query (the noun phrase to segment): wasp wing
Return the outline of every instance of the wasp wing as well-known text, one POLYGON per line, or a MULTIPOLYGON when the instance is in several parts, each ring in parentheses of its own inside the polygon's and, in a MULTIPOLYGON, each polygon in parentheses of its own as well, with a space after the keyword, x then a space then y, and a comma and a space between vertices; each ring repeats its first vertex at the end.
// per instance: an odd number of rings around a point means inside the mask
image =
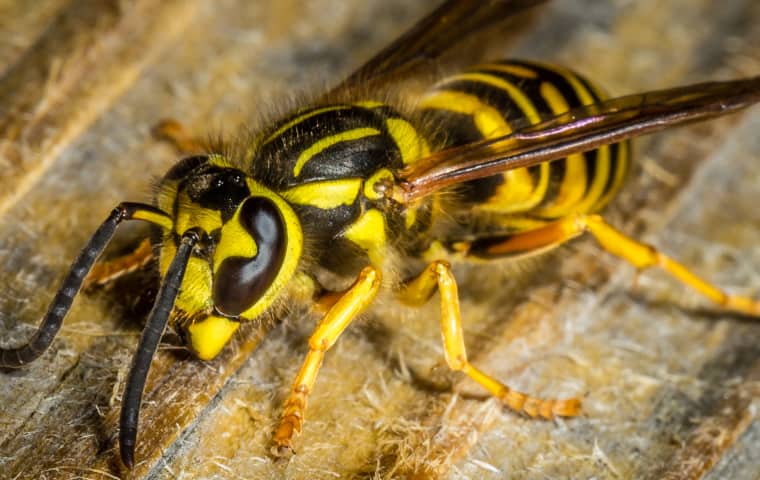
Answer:
POLYGON ((516 129, 508 135, 483 140, 436 152, 399 172, 399 191, 393 194, 407 203, 448 186, 467 181, 486 177, 513 169, 532 166, 628 139, 683 124, 705 120, 728 114, 760 102, 760 76, 730 81, 704 83, 620 97, 575 109, 537 124, 516 129))
POLYGON ((409 30, 373 57, 327 94, 331 96, 354 85, 376 85, 385 82, 389 79, 398 79, 409 75, 437 59, 452 46, 471 34, 506 19, 527 9, 546 2, 548 0, 448 0, 435 10, 417 23, 409 30))

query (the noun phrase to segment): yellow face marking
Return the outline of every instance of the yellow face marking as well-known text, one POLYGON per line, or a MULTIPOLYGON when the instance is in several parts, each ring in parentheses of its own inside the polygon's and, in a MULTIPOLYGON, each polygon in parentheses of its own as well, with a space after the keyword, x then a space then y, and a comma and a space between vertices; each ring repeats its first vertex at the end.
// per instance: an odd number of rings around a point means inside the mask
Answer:
POLYGON ((383 250, 387 240, 386 233, 386 223, 383 215, 378 209, 369 209, 343 232, 343 237, 357 245, 367 252, 369 258, 371 263, 376 266, 381 266, 384 259, 383 250))
POLYGON ((132 218, 141 220, 149 222, 159 226, 167 231, 171 231, 173 227, 173 223, 171 219, 168 215, 162 214, 147 210, 138 210, 134 213, 132 218))
POLYGON ((402 162, 406 165, 412 163, 421 158, 429 154, 429 148, 426 141, 422 138, 414 127, 406 120, 399 118, 389 118, 385 121, 390 134, 399 148, 402 158, 402 162))
POLYGON ((359 139, 380 134, 381 132, 374 128, 364 127, 345 131, 320 139, 313 144, 299 155, 293 170, 293 175, 296 177, 300 175, 302 169, 306 163, 316 155, 332 146, 340 143, 359 139))
POLYGON ((191 348, 198 358, 202 360, 210 360, 216 357, 222 349, 229 341, 232 336, 240 326, 240 322, 235 321, 222 317, 211 315, 203 320, 192 324, 187 328, 189 335, 191 348))
POLYGON ((295 276, 303 249, 303 234, 300 221, 290 205, 286 202, 284 198, 249 178, 247 183, 252 196, 259 196, 266 197, 274 203, 282 216, 285 225, 286 247, 286 255, 275 278, 259 300, 247 310, 240 315, 244 319, 253 319, 259 316, 274 303, 285 286, 295 276))
POLYGON ((281 135, 286 131, 298 124, 310 118, 327 112, 334 111, 343 110, 351 108, 349 105, 335 105, 331 106, 312 110, 297 116, 290 121, 286 123, 279 128, 265 139, 262 145, 266 144, 270 142, 281 135))
POLYGON ((206 232, 211 232, 222 226, 221 211, 203 208, 193 204, 193 203, 184 191, 178 195, 177 201, 179 206, 174 226, 174 231, 181 234, 191 228, 199 227, 206 232))
MULTIPOLYGON (((211 293, 212 275, 209 263, 204 259, 191 256, 186 267, 186 272, 181 285, 180 291, 175 302, 175 307, 186 312, 197 312, 202 311, 212 306, 211 293)), ((167 240, 162 247, 159 260, 159 268, 162 277, 165 275, 173 258, 176 253, 176 248, 174 244, 171 240, 167 240)))
POLYGON ((156 196, 156 201, 158 208, 165 212, 173 212, 174 204, 177 194, 177 190, 178 182, 173 181, 171 182, 162 182, 156 196))
POLYGON ((255 240, 251 236, 249 232, 241 225, 236 211, 235 216, 222 226, 220 240, 214 252, 213 261, 213 268, 216 273, 222 261, 228 258, 233 257, 253 258, 258 252, 258 247, 255 240))
POLYGON ((362 179, 358 178, 312 182, 304 184, 288 189, 280 194, 290 202, 296 204, 313 206, 322 209, 330 209, 339 207, 343 205, 350 205, 355 202, 361 189, 362 179))

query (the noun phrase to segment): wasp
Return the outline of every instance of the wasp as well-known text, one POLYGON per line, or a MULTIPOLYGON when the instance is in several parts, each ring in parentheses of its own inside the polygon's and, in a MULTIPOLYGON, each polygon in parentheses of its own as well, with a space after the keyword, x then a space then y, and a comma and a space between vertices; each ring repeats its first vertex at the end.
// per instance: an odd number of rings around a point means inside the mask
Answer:
POLYGON ((391 292, 399 301, 412 306, 428 303, 437 291, 440 299, 440 323, 446 363, 453 370, 464 373, 511 410, 542 418, 575 417, 581 410, 580 398, 542 398, 516 390, 468 361, 453 262, 496 261, 544 252, 588 233, 607 251, 639 269, 659 267, 721 308, 752 316, 760 316, 760 301, 728 294, 672 258, 614 228, 599 213, 622 187, 631 165, 630 138, 679 125, 728 114, 760 102, 760 77, 692 85, 609 99, 598 85, 571 69, 529 61, 499 60, 482 63, 447 77, 430 87, 412 108, 402 108, 370 93, 373 87, 410 76, 447 52, 458 39, 544 2, 540 0, 447 1, 321 98, 280 118, 254 135, 242 153, 220 148, 182 159, 162 177, 152 204, 127 202, 119 204, 99 227, 74 262, 36 332, 24 345, 0 349, 0 367, 17 368, 35 360, 51 345, 84 282, 106 282, 155 254, 162 282, 129 369, 122 401, 119 440, 121 459, 128 468, 134 466, 141 398, 150 366, 164 331, 170 326, 200 360, 216 358, 244 322, 257 322, 295 300, 307 299, 323 314, 308 341, 309 349, 294 380, 272 438, 274 454, 290 453, 305 420, 307 405, 325 355, 355 319, 372 306, 379 291, 391 292), (159 233, 126 259, 95 264, 122 222, 133 220, 150 223, 159 233))

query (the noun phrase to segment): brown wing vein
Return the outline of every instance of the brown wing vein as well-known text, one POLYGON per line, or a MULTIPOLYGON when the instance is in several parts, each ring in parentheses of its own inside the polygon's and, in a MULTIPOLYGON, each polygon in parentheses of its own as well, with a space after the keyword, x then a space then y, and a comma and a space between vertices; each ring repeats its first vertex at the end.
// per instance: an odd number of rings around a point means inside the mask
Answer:
POLYGON ((509 170, 536 165, 634 137, 693 122, 705 120, 728 114, 760 102, 760 76, 739 80, 705 83, 615 98, 597 104, 581 107, 538 124, 517 129, 512 133, 501 137, 483 140, 434 153, 400 172, 399 190, 393 196, 409 202, 451 185, 489 176, 509 170))

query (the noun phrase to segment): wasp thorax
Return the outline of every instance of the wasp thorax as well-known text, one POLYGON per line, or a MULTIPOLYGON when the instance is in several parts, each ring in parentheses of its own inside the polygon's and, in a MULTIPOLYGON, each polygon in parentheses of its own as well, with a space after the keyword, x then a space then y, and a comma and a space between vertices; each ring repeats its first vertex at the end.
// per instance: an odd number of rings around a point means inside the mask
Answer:
POLYGON ((213 298, 215 307, 220 313, 230 316, 238 316, 250 308, 263 296, 279 273, 285 258, 287 241, 285 221, 277 205, 267 197, 249 197, 243 202, 230 220, 222 227, 221 234, 214 256, 213 298))

